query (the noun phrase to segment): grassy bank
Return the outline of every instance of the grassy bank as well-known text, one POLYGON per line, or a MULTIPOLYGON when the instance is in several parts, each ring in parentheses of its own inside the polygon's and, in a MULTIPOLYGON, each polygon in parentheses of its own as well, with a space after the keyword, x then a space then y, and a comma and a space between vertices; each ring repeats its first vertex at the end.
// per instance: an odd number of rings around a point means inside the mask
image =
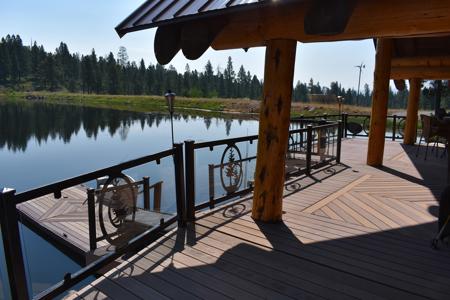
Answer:
MULTIPOLYGON (((43 101, 48 103, 78 105, 101 108, 106 108, 142 112, 148 112, 167 111, 165 99, 161 96, 143 96, 109 95, 83 94, 78 93, 50 92, 36 92, 30 93, 20 92, 0 93, 1 98, 16 101, 34 101, 25 99, 29 96, 41 97, 43 101)), ((176 101, 175 110, 179 112, 184 112, 197 115, 210 115, 218 116, 227 114, 240 115, 243 117, 254 118, 258 117, 260 101, 247 99, 191 98, 181 97, 177 96, 176 101)), ((292 105, 292 116, 304 115, 307 116, 326 114, 338 114, 338 109, 337 104, 307 103, 302 103, 294 102, 292 105)), ((366 114, 370 113, 370 108, 344 105, 344 111, 354 114, 366 114)), ((390 113, 398 113, 393 111, 390 113)))

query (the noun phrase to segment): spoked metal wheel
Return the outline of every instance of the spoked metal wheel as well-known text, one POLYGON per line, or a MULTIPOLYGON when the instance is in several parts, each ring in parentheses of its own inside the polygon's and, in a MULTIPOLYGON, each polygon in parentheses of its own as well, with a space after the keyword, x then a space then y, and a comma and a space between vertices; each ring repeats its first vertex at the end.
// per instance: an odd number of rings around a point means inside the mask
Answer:
POLYGON ((369 135, 370 125, 370 116, 369 116, 365 117, 365 118, 363 122, 363 131, 368 135, 369 135))
POLYGON ((120 244, 122 239, 126 238, 126 234, 130 231, 134 221, 136 212, 137 190, 133 180, 130 177, 123 174, 112 176, 110 176, 104 184, 100 191, 98 198, 99 208, 99 224, 103 235, 108 242, 112 245, 116 245, 120 244))

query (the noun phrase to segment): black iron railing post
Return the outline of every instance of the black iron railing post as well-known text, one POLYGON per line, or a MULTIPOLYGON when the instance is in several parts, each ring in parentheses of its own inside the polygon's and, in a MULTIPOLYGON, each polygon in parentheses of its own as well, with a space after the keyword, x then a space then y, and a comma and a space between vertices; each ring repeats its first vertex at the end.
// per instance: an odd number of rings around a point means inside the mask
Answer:
POLYGON ((306 173, 309 174, 311 173, 311 164, 312 146, 312 125, 307 125, 307 141, 306 160, 306 173))
POLYGON ((178 226, 182 228, 185 224, 186 217, 185 206, 185 182, 184 171, 183 148, 183 143, 175 143, 174 146, 175 151, 174 154, 175 183, 176 191, 177 214, 178 216, 178 226))
POLYGON ((346 138, 347 132, 347 121, 348 115, 345 113, 344 112, 341 116, 342 128, 341 127, 342 131, 342 138, 346 138))
POLYGON ((396 137, 396 133, 397 121, 397 115, 393 115, 392 133, 392 141, 395 141, 396 137))
POLYGON ((95 189, 91 188, 90 187, 87 191, 88 199, 87 198, 88 208, 88 221, 89 237, 90 251, 94 252, 97 247, 96 223, 95 212, 95 189))
POLYGON ((215 167, 214 164, 208 164, 209 184, 209 197, 210 209, 212 209, 215 207, 214 198, 215 194, 214 179, 214 171, 215 167))
POLYGON ((143 198, 144 210, 150 210, 150 179, 148 176, 144 176, 143 179, 143 198))
POLYGON ((195 168, 194 145, 194 141, 190 140, 185 141, 185 163, 186 171, 185 169, 186 193, 186 219, 189 223, 195 221, 195 168))
MULTIPOLYGON (((304 134, 302 131, 300 134, 300 149, 303 148, 304 138, 304 134)), ((300 129, 303 129, 304 127, 304 123, 303 119, 304 117, 302 114, 300 117, 300 129)))
POLYGON ((339 163, 340 163, 341 159, 341 141, 342 137, 343 125, 342 121, 338 121, 338 132, 337 141, 336 158, 336 162, 339 163))
POLYGON ((0 191, 0 220, 4 251, 8 277, 10 293, 11 298, 22 300, 29 299, 27 280, 21 245, 21 241, 19 227, 18 214, 16 208, 15 193, 16 191, 12 189, 4 189, 0 191))

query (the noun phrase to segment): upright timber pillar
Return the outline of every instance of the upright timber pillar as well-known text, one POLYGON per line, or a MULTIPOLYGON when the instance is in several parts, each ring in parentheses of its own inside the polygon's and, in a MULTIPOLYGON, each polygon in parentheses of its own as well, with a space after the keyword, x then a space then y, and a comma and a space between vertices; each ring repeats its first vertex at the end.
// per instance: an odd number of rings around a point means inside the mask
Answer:
POLYGON ((393 44, 393 39, 377 39, 377 45, 374 78, 374 84, 372 100, 372 110, 371 114, 369 136, 367 160, 367 164, 371 166, 382 166, 383 161, 387 115, 388 109, 389 85, 393 44))
POLYGON ((405 128, 404 137, 404 144, 409 145, 414 145, 416 138, 417 127, 418 119, 418 113, 420 96, 421 84, 421 79, 414 78, 410 80, 410 90, 407 107, 407 111, 405 128))
POLYGON ((290 120, 290 111, 292 94, 296 47, 296 40, 269 40, 266 47, 263 99, 260 107, 259 134, 255 175, 252 217, 256 220, 267 222, 277 222, 282 220, 282 202, 285 174, 285 158, 287 150, 290 120))

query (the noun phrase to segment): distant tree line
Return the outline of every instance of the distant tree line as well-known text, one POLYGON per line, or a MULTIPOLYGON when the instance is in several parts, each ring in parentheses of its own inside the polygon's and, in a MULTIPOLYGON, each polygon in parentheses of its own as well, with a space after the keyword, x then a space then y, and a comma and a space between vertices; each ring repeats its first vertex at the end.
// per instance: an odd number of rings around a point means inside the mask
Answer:
POLYGON ((22 85, 31 90, 43 90, 52 91, 63 90, 87 93, 141 95, 146 94, 161 95, 169 88, 173 90, 179 95, 194 97, 248 98, 260 99, 262 90, 262 82, 242 66, 235 72, 231 57, 229 57, 226 67, 223 71, 218 68, 214 71, 212 64, 208 60, 203 72, 192 70, 187 64, 184 73, 179 73, 172 65, 167 68, 159 64, 146 65, 142 58, 139 63, 129 61, 125 47, 120 47, 116 57, 111 52, 105 57, 97 56, 94 48, 89 56, 70 52, 67 45, 62 41, 54 53, 46 52, 43 46, 38 46, 35 41, 32 46, 24 46, 19 35, 9 35, 0 40, 0 85, 7 85, 15 87, 22 85))
MULTIPOLYGON (((346 89, 342 87, 340 83, 336 81, 331 83, 329 87, 321 86, 319 82, 315 83, 312 77, 308 83, 303 83, 298 81, 294 87, 293 97, 294 101, 308 102, 312 95, 320 95, 331 96, 322 98, 331 103, 337 99, 334 99, 338 96, 344 97, 344 104, 364 106, 371 106, 372 98, 372 92, 367 83, 362 86, 359 96, 355 89, 346 89)), ((427 80, 422 83, 422 90, 419 108, 430 110, 434 109, 435 105, 435 99, 437 82, 433 80, 427 80)), ((406 108, 409 95, 409 90, 407 86, 403 91, 395 91, 389 86, 389 108, 396 108, 401 109, 406 108)), ((443 81, 441 91, 441 107, 447 108, 450 107, 450 90, 448 81, 443 81)))
MULTIPOLYGON (((201 97, 240 98, 261 99, 263 82, 248 71, 241 65, 236 73, 230 56, 224 69, 214 68, 209 60, 202 71, 191 70, 187 63, 184 73, 179 73, 173 66, 165 67, 159 64, 152 64, 146 65, 142 58, 139 63, 129 61, 125 47, 120 47, 116 57, 111 51, 106 57, 98 56, 94 49, 88 56, 70 52, 67 45, 62 42, 54 52, 47 52, 42 45, 38 46, 36 42, 29 46, 24 46, 19 35, 8 35, 0 40, 0 85, 25 90, 64 91, 103 94, 150 95, 161 95, 169 88, 173 90, 179 95, 190 97, 201 97)), ((343 96, 345 104, 365 106, 371 106, 372 94, 368 84, 363 85, 359 94, 354 88, 345 88, 337 81, 332 82, 329 86, 323 86, 311 78, 308 83, 297 82, 294 86, 293 95, 293 101, 307 103, 314 99, 319 99, 323 102, 335 102, 337 96, 343 96), (322 95, 322 97, 312 97, 315 95, 322 95)), ((389 107, 394 108, 405 108, 409 93, 408 89, 394 92, 391 88, 389 98, 389 107)), ((420 108, 433 109, 434 82, 424 82, 420 108)), ((447 106, 450 102, 448 84, 445 82, 442 95, 442 105, 447 106)))

